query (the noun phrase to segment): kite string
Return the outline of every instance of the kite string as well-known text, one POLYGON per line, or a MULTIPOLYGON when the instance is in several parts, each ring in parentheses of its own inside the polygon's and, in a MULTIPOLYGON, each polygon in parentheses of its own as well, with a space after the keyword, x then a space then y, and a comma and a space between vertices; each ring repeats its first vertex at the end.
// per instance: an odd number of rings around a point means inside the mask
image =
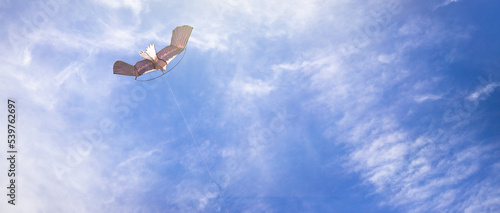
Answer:
MULTIPOLYGON (((185 117, 175 96, 167 78, 166 77, 166 81, 169 88, 176 104, 181 114, 185 124, 196 146, 198 152, 201 157, 211 179, 214 184, 219 188, 218 184, 215 181, 207 164, 204 157, 199 148, 199 146, 189 126, 185 117)), ((220 195, 222 202, 227 213, 228 212, 229 213, 228 209, 224 201, 224 198, 220 195)))

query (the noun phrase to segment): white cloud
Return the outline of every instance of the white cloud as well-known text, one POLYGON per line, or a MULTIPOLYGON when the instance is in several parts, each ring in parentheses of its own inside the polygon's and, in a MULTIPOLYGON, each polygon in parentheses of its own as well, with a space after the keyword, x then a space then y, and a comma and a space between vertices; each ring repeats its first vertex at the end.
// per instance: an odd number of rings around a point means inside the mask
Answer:
MULTIPOLYGON (((391 42, 400 43, 399 37, 404 42, 392 48, 378 45, 379 40, 373 39, 370 45, 361 47, 364 57, 353 55, 339 55, 311 50, 316 55, 321 55, 323 60, 313 57, 300 58, 292 63, 284 63, 273 66, 274 70, 308 80, 303 83, 308 85, 307 89, 318 92, 305 106, 316 114, 334 119, 333 124, 323 133, 337 144, 347 145, 349 152, 345 166, 347 170, 356 172, 362 176, 366 182, 373 185, 378 193, 387 196, 387 200, 381 204, 400 207, 411 212, 447 211, 445 210, 462 211, 469 206, 457 206, 461 201, 473 198, 454 196, 458 193, 474 194, 478 190, 460 185, 470 178, 475 177, 481 169, 481 157, 488 151, 481 146, 473 147, 466 145, 468 140, 473 140, 473 133, 457 129, 437 129, 429 128, 418 133, 399 122, 397 109, 404 108, 406 104, 442 99, 443 94, 436 95, 436 91, 431 90, 444 80, 438 76, 415 84, 407 78, 420 70, 409 70, 400 63, 405 54, 417 48, 428 47, 432 45, 440 45, 451 40, 460 41, 466 38, 470 28, 465 27, 446 30, 439 22, 419 17, 411 17, 402 27, 385 29, 387 34, 399 35, 395 38, 390 37, 391 42), (402 84, 415 85, 397 87, 409 90, 394 93, 406 95, 384 98, 384 92, 402 84), (343 58, 350 63, 345 63, 335 58, 343 58), (317 111, 324 106, 328 106, 328 110, 317 111), (395 63, 389 68, 385 67, 387 63, 395 63), (399 70, 407 70, 404 75, 399 70), (394 52, 390 56, 386 52, 394 52)), ((495 200, 497 196, 489 193, 487 199, 495 200)), ((488 208, 496 208, 492 203, 488 208)))
POLYGON ((446 0, 438 6, 437 7, 437 8, 442 7, 449 6, 447 5, 460 1, 458 0, 446 0))
MULTIPOLYGON (((118 119, 114 116, 112 108, 116 98, 114 89, 121 86, 116 79, 111 77, 111 64, 102 63, 103 52, 117 52, 131 49, 140 42, 136 37, 149 39, 163 29, 159 28, 146 34, 137 33, 137 28, 126 28, 113 21, 100 22, 104 17, 88 18, 86 22, 79 20, 79 14, 88 14, 90 10, 82 3, 60 4, 58 9, 42 27, 34 28, 33 32, 23 33, 23 22, 18 23, 15 18, 5 24, 7 31, 19 39, 19 43, 12 44, 9 40, 4 40, 0 45, 9 51, 2 51, 1 79, 2 100, 8 97, 16 98, 19 109, 18 127, 20 139, 20 157, 24 160, 18 164, 20 170, 19 181, 22 183, 18 193, 23 199, 16 208, 16 212, 98 212, 107 209, 115 209, 113 201, 133 200, 131 194, 140 193, 148 188, 140 185, 144 182, 153 182, 158 179, 148 167, 151 163, 143 163, 155 158, 154 154, 142 156, 141 163, 127 158, 127 151, 118 154, 108 149, 117 140, 109 133, 103 135, 106 145, 89 143, 82 134, 87 129, 100 130, 101 123, 106 117, 116 124, 118 119), (60 177, 54 169, 54 164, 65 173, 60 177), (126 162, 114 173, 112 168, 117 168, 120 163, 113 160, 126 162), (16 29, 15 25, 22 26, 16 29)), ((113 148, 119 150, 134 138, 120 138, 123 143, 113 148)), ((138 202, 129 202, 123 208, 139 206, 138 202)), ((3 201, 0 207, 3 211, 11 210, 3 201)), ((21 12, 36 14, 41 8, 21 12)), ((145 152, 140 145, 134 152, 145 152)), ((24 15, 16 13, 14 17, 24 15)))
POLYGON ((500 83, 496 82, 492 82, 480 87, 476 89, 476 91, 469 95, 467 98, 468 99, 472 101, 475 101, 479 99, 482 99, 490 95, 496 88, 500 86, 500 83))
POLYGON ((382 54, 378 56, 378 60, 383 63, 388 63, 392 62, 395 58, 395 55, 393 54, 389 55, 385 54, 382 54))
POLYGON ((232 82, 231 84, 234 90, 239 91, 241 96, 249 95, 253 95, 258 97, 269 94, 272 90, 274 88, 267 83, 261 80, 249 79, 249 81, 245 82, 238 81, 236 82, 232 82))
MULTIPOLYGON (((358 2, 291 1, 286 4, 278 1, 225 1, 168 3, 142 1, 97 1, 93 17, 86 17, 86 8, 63 6, 49 23, 24 37, 29 38, 17 54, 2 53, 2 69, 10 72, 1 72, 2 94, 18 97, 20 101, 25 159, 22 194, 31 205, 22 205, 20 212, 47 211, 79 212, 120 211, 146 211, 147 206, 134 199, 151 188, 143 183, 155 183, 171 188, 161 199, 173 211, 200 211, 221 208, 216 199, 220 192, 213 189, 198 155, 192 146, 169 147, 164 144, 154 147, 133 134, 138 124, 120 120, 112 110, 122 95, 124 83, 111 77, 111 58, 134 56, 151 41, 169 44, 171 28, 183 23, 195 27, 189 45, 211 60, 227 66, 211 79, 222 78, 216 86, 218 97, 214 102, 222 103, 222 122, 209 122, 207 126, 217 125, 236 131, 227 137, 232 144, 203 142, 201 149, 215 174, 227 165, 230 176, 222 185, 224 190, 229 189, 248 176, 261 185, 244 193, 261 195, 269 192, 273 181, 278 181, 270 160, 283 144, 274 142, 293 133, 292 123, 283 122, 284 128, 276 127, 275 119, 265 119, 271 105, 293 102, 298 95, 307 96, 303 102, 290 104, 323 119, 331 119, 333 124, 328 135, 348 148, 347 170, 356 172, 388 199, 390 205, 415 207, 415 211, 455 209, 473 211, 495 210, 496 194, 477 184, 467 190, 458 186, 463 180, 476 174, 483 149, 474 146, 469 150, 457 148, 462 142, 459 135, 447 140, 423 134, 416 136, 398 122, 396 109, 403 103, 437 100, 442 96, 426 91, 413 91, 433 84, 427 83, 410 89, 408 97, 385 104, 386 91, 401 83, 415 72, 399 65, 407 49, 465 37, 448 35, 467 35, 466 29, 448 29, 430 20, 417 17, 400 28, 395 21, 385 26, 377 36, 369 37, 371 45, 357 46, 350 34, 352 29, 363 28, 371 16, 366 16, 371 7, 386 9, 386 2, 376 1, 364 8, 355 6, 358 2), (92 146, 92 150, 60 181, 52 171, 51 163, 58 162, 67 166, 68 153, 83 143, 82 129, 99 129, 104 115, 121 127, 120 134, 103 134, 105 143, 92 146), (159 177, 164 168, 173 165, 182 166, 194 176, 202 174, 204 178, 190 176, 180 181, 159 177), (257 54, 253 52, 265 40, 293 44, 285 51, 293 57, 283 61, 272 58, 281 49, 270 43, 257 54), (386 33, 406 37, 408 42, 395 41, 397 48, 387 51, 377 51, 386 33), (467 194, 467 202, 461 207, 452 207, 458 193, 467 194), (343 44, 359 47, 352 55, 343 55, 339 48, 343 44), (170 12, 157 20, 158 13, 168 6, 170 12), (51 52, 47 58, 41 50, 51 52), (270 135, 274 140, 261 140, 270 135), (54 205, 55 200, 66 205, 54 205), (132 10, 133 17, 124 11, 132 10), (230 162, 239 163, 231 167, 230 162)), ((272 206, 262 203, 251 206, 255 211, 272 210, 272 206)), ((495 84, 488 90, 479 90, 469 97, 476 98, 499 86, 495 84)), ((11 31, 19 23, 8 23, 11 31)), ((7 42, 1 42, 3 48, 11 45, 7 42)), ((449 134, 457 134, 458 130, 451 129, 449 134)), ((278 112, 273 118, 283 117, 278 112)))
POLYGON ((415 102, 419 103, 430 100, 432 101, 434 100, 438 100, 442 98, 442 95, 427 94, 425 95, 419 95, 414 97, 415 102))
POLYGON ((114 0, 106 1, 96 0, 94 1, 112 8, 113 9, 127 8, 133 11, 134 15, 138 17, 142 11, 143 13, 146 8, 147 8, 148 2, 152 2, 153 1, 143 0, 138 1, 136 0, 114 0))

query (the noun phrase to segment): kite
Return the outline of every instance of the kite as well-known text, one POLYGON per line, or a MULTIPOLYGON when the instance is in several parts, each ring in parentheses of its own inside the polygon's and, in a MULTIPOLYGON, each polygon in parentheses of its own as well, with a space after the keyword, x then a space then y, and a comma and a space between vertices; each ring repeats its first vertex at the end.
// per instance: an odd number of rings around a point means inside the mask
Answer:
POLYGON ((191 33, 193 29, 193 27, 186 25, 183 26, 179 26, 174 29, 172 33, 171 44, 157 52, 154 44, 148 46, 145 51, 140 51, 139 55, 146 59, 136 62, 135 66, 122 61, 118 60, 114 63, 113 68, 113 73, 116 74, 130 76, 135 76, 137 81, 137 77, 157 70, 161 70, 166 75, 166 69, 168 64, 178 55, 184 50, 186 46, 191 33))
MULTIPOLYGON (((156 52, 154 44, 148 46, 145 51, 140 51, 139 53, 141 57, 146 59, 139 61, 134 65, 118 60, 113 64, 113 73, 128 76, 135 76, 136 80, 141 81, 147 81, 155 79, 167 73, 173 68, 165 72, 168 64, 178 55, 183 51, 184 51, 193 28, 190 26, 185 25, 183 26, 179 26, 174 29, 172 33, 171 44, 158 52, 156 52), (137 79, 137 77, 157 70, 161 70, 162 74, 154 78, 147 80, 143 80, 137 79)), ((199 146, 190 128, 171 87, 167 79, 166 81, 181 115, 202 160, 213 183, 217 186, 219 186, 215 181, 199 148, 199 146)), ((227 212, 229 212, 223 198, 221 197, 224 206, 227 212)))

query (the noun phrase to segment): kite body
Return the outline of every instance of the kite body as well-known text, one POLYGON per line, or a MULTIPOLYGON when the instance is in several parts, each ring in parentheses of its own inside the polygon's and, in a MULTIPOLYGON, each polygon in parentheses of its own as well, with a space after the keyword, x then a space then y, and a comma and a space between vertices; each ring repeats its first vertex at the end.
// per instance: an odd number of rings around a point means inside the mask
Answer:
POLYGON ((159 70, 165 71, 168 64, 178 55, 184 50, 186 46, 191 33, 193 29, 191 26, 186 25, 175 28, 172 33, 171 44, 157 52, 156 51, 154 44, 148 46, 145 51, 140 51, 139 55, 146 59, 136 62, 135 66, 119 60, 114 63, 113 68, 113 73, 122 75, 133 76, 137 77, 147 73, 159 70))

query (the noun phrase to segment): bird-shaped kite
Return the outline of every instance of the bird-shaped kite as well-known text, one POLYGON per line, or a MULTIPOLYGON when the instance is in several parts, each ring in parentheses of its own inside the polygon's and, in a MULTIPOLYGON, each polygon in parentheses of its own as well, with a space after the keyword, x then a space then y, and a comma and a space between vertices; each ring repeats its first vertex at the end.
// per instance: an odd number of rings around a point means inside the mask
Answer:
POLYGON ((114 63, 113 68, 113 73, 122 75, 133 76, 137 77, 142 75, 153 71, 160 70, 165 71, 168 64, 178 55, 183 51, 186 46, 191 33, 193 29, 193 27, 186 25, 182 26, 179 26, 174 29, 172 33, 171 44, 168 46, 162 49, 157 53, 154 44, 148 46, 145 51, 140 51, 139 54, 145 59, 137 62, 134 66, 125 62, 119 60, 114 63))

